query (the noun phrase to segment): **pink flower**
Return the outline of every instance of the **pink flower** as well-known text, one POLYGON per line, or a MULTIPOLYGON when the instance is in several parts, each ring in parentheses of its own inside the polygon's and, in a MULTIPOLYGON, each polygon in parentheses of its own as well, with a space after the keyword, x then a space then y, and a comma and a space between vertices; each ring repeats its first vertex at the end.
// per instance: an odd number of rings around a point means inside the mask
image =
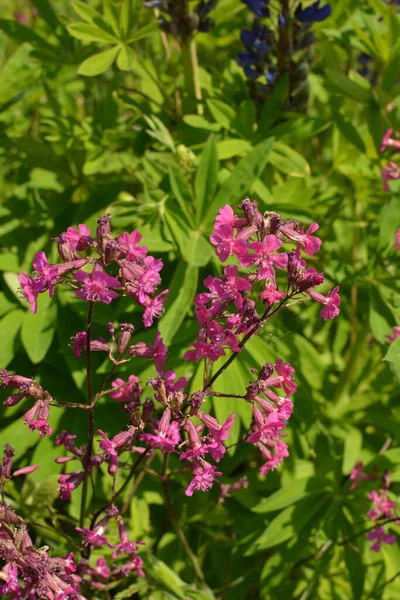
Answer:
POLYGON ((31 305, 31 311, 34 315, 37 311, 37 299, 38 293, 34 290, 33 279, 25 272, 21 272, 23 273, 18 274, 18 278, 21 284, 22 293, 26 299, 31 305))
POLYGON ((194 350, 188 350, 184 355, 184 360, 193 361, 198 361, 204 358, 208 357, 212 361, 216 361, 220 357, 225 355, 225 352, 219 343, 194 342, 192 345, 194 348, 194 350))
POLYGON ((260 265, 257 273, 258 279, 275 278, 274 266, 282 269, 286 267, 288 263, 288 257, 286 253, 277 254, 273 254, 282 246, 282 242, 274 235, 267 235, 263 242, 254 242, 249 244, 249 248, 254 250, 255 254, 242 255, 238 256, 240 261, 243 266, 250 266, 255 264, 260 265))
POLYGON ((108 471, 111 476, 114 476, 116 473, 118 465, 118 455, 116 451, 113 443, 102 430, 98 430, 97 432, 103 439, 99 441, 100 448, 104 451, 105 455, 107 461, 109 466, 108 471))
MULTIPOLYGON (((70 346, 72 346, 74 353, 74 358, 80 358, 82 350, 86 350, 86 332, 82 331, 84 332, 79 332, 71 338, 71 342, 70 346)), ((108 352, 108 344, 104 338, 97 338, 90 341, 90 351, 103 351, 108 352)))
POLYGON ((340 298, 338 293, 339 289, 337 285, 334 289, 328 292, 327 296, 323 296, 323 295, 313 290, 307 290, 307 292, 313 299, 322 304, 324 304, 324 307, 321 311, 321 316, 325 321, 328 319, 332 319, 339 315, 340 311, 338 307, 340 306, 340 298))
POLYGON ((83 224, 78 224, 78 230, 73 227, 68 227, 65 233, 65 237, 69 244, 73 252, 77 250, 78 251, 84 251, 87 247, 93 243, 93 239, 91 237, 91 233, 88 227, 83 224))
POLYGON ((398 229, 395 235, 395 248, 398 250, 400 250, 400 229, 398 229))
POLYGON ((245 255, 247 246, 245 240, 240 237, 234 237, 234 232, 233 227, 227 224, 222 224, 215 227, 214 231, 210 238, 211 243, 216 246, 216 253, 219 259, 223 262, 232 254, 241 255, 245 255))
POLYGON ((177 425, 171 424, 171 419, 172 413, 170 408, 166 408, 160 420, 157 432, 155 435, 151 434, 143 434, 140 436, 140 440, 145 442, 153 448, 162 449, 163 453, 168 452, 172 452, 175 450, 175 446, 179 443, 180 439, 179 433, 177 430, 177 425))
POLYGON ((297 242, 300 246, 304 247, 305 252, 310 256, 312 256, 319 251, 322 243, 321 239, 312 235, 316 231, 319 229, 319 225, 315 222, 313 222, 304 234, 304 227, 298 231, 290 224, 287 224, 282 227, 280 231, 289 239, 292 241, 297 242))
POLYGON ((83 544, 91 548, 106 546, 113 548, 113 547, 107 539, 101 533, 96 531, 97 528, 93 531, 87 528, 76 527, 75 530, 81 533, 83 537, 83 544))
POLYGON ((113 381, 111 385, 114 388, 120 388, 115 391, 110 393, 110 397, 119 402, 127 403, 132 402, 140 397, 142 390, 139 385, 139 378, 134 375, 130 375, 128 379, 128 384, 123 379, 119 378, 113 381))
POLYGON ((351 485, 350 490, 354 490, 360 482, 368 480, 375 479, 375 476, 368 474, 363 471, 363 461, 358 461, 355 466, 352 470, 349 476, 353 483, 351 485))
POLYGON ((151 256, 147 256, 144 261, 145 263, 145 270, 140 276, 135 285, 134 293, 141 305, 146 306, 149 300, 149 296, 153 295, 161 280, 159 273, 163 267, 163 261, 160 259, 156 259, 151 256))
POLYGON ((396 180, 400 179, 400 168, 398 164, 390 160, 386 166, 381 169, 381 176, 383 184, 383 190, 386 192, 391 192, 390 187, 388 182, 392 180, 396 180))
POLYGON ((259 444, 262 456, 267 459, 263 466, 260 469, 260 475, 266 475, 270 471, 275 469, 289 454, 287 445, 281 440, 279 440, 274 447, 274 454, 271 453, 265 445, 259 444))
POLYGON ((277 290, 275 281, 271 279, 267 284, 263 292, 259 295, 259 299, 265 300, 267 305, 270 306, 275 303, 280 301, 285 297, 285 293, 277 290))
POLYGON ((223 443, 229 436, 229 431, 233 424, 236 415, 234 413, 229 416, 223 425, 220 425, 216 419, 207 414, 198 411, 197 416, 200 420, 208 429, 210 435, 215 442, 215 444, 211 444, 209 451, 213 459, 218 462, 222 459, 226 451, 226 449, 223 443))
POLYGON ((143 322, 146 328, 152 326, 154 318, 160 318, 165 311, 164 304, 166 300, 166 296, 169 292, 169 290, 165 290, 162 292, 147 303, 145 310, 143 314, 143 322))
POLYGON ((85 301, 100 302, 110 304, 112 300, 118 297, 117 293, 108 288, 120 288, 120 282, 115 278, 110 276, 102 270, 98 269, 93 271, 91 275, 83 271, 79 271, 74 274, 74 279, 83 284, 75 293, 74 295, 80 297, 85 301))
POLYGON ((265 382, 265 386, 271 386, 275 387, 282 388, 288 397, 294 394, 298 386, 293 382, 292 378, 295 372, 293 368, 289 363, 285 363, 279 358, 275 363, 275 370, 278 375, 267 378, 265 382))
POLYGON ((130 234, 126 232, 121 235, 117 240, 119 243, 122 250, 126 255, 126 260, 132 260, 135 258, 144 258, 146 255, 148 250, 147 247, 143 246, 138 247, 137 244, 142 240, 142 235, 136 230, 135 230, 130 234))
POLYGON ((395 149, 395 151, 400 150, 400 141, 396 140, 391 137, 393 132, 393 128, 388 128, 383 138, 379 151, 382 152, 388 147, 395 149))
POLYGON ((367 514, 371 520, 376 520, 382 516, 389 518, 393 518, 393 510, 396 509, 396 504, 388 498, 388 494, 387 490, 379 490, 379 492, 373 491, 367 496, 372 502, 374 506, 367 514))
POLYGON ((392 334, 387 336, 388 341, 392 342, 396 340, 396 339, 400 337, 400 326, 394 326, 392 329, 392 334))
POLYGON ((197 430, 197 429, 190 419, 185 423, 184 428, 187 432, 190 449, 181 454, 180 460, 199 458, 210 451, 212 444, 203 443, 197 430))
POLYGON ((367 538, 370 542, 376 540, 374 544, 371 545, 370 549, 375 552, 380 551, 382 542, 393 546, 396 542, 396 536, 393 534, 385 534, 382 526, 378 526, 373 530, 368 533, 367 538))
POLYGON ((77 471, 67 474, 63 474, 59 476, 58 481, 60 485, 59 489, 60 495, 61 500, 71 500, 71 492, 77 488, 83 481, 85 477, 85 473, 77 471))
POLYGON ((157 332, 153 344, 146 344, 143 342, 139 342, 129 347, 128 352, 128 356, 136 356, 146 358, 153 358, 156 368, 156 370, 160 373, 165 365, 166 356, 168 351, 168 347, 164 344, 160 333, 157 332))
POLYGON ((193 472, 194 476, 188 487, 186 488, 185 493, 186 496, 192 496, 195 490, 203 491, 207 491, 212 488, 214 482, 214 478, 223 474, 217 471, 217 467, 210 464, 203 460, 201 461, 194 461, 193 465, 193 472))

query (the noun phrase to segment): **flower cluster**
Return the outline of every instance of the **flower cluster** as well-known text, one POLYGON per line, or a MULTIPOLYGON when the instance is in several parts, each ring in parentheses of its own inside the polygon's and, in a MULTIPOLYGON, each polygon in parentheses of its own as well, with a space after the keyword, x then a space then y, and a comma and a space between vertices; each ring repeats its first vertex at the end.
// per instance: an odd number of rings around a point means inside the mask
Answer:
MULTIPOLYGON (((214 386, 219 376, 239 354, 248 340, 293 298, 311 298, 322 305, 321 315, 324 320, 338 316, 340 301, 337 286, 325 296, 313 289, 324 281, 323 275, 307 265, 303 254, 313 256, 320 250, 321 240, 315 235, 319 225, 313 222, 306 230, 295 221, 284 221, 279 214, 259 212, 257 204, 246 198, 240 207, 241 215, 237 215, 230 206, 221 207, 210 239, 220 260, 239 263, 225 265, 221 277, 209 276, 204 281, 205 290, 195 296, 195 313, 199 328, 198 338, 184 356, 187 361, 204 361, 204 387, 189 396, 187 379, 166 368, 167 348, 158 332, 151 343, 133 339, 134 328, 130 323, 108 324, 106 337, 92 336, 92 314, 97 302, 109 304, 123 294, 129 296, 143 309, 143 325, 148 327, 161 315, 166 292, 156 293, 163 262, 149 255, 137 231, 112 237, 109 214, 99 220, 95 238, 85 225, 70 227, 55 240, 63 263, 51 265, 43 251, 35 256, 33 278, 26 273, 19 275, 24 295, 36 312, 38 295, 46 291, 52 296, 57 284, 66 283, 81 300, 90 303, 86 329, 75 334, 70 342, 76 360, 85 355, 89 383, 91 352, 105 352, 112 367, 100 390, 94 394, 89 386, 87 404, 70 403, 54 398, 33 379, 0 371, 1 386, 17 389, 3 403, 13 407, 26 398, 32 398, 34 403, 24 416, 24 422, 43 436, 52 434, 48 421, 50 404, 87 411, 90 425, 87 444, 78 445, 76 433, 64 430, 55 437, 55 444, 66 449, 56 460, 62 471, 58 478, 60 499, 68 503, 77 488, 83 489, 80 525, 74 529, 82 536, 81 558, 76 562, 71 554, 64 559, 52 559, 45 550, 41 570, 36 559, 39 553, 28 536, 26 524, 15 515, 9 523, 15 523, 16 532, 6 528, 0 511, 0 556, 7 564, 1 577, 4 594, 30 600, 27 590, 31 587, 37 595, 51 600, 84 599, 82 592, 87 587, 99 590, 134 573, 143 577, 143 562, 137 554, 138 543, 129 541, 122 514, 115 502, 143 461, 151 460, 159 450, 166 460, 170 453, 182 467, 176 471, 192 473, 184 491, 187 496, 210 490, 223 474, 222 462, 226 453, 226 443, 235 420, 234 412, 222 423, 204 409, 204 402, 208 396, 242 399, 252 414, 252 424, 243 439, 259 451, 264 462, 259 471, 263 475, 276 468, 290 452, 284 438, 286 425, 292 413, 295 387, 293 366, 280 359, 264 365, 245 389, 222 394, 214 386), (127 425, 114 435, 94 427, 94 412, 99 399, 107 395, 126 412, 127 425), (86 493, 90 478, 95 470, 103 477, 112 477, 113 500, 95 511, 89 526, 85 523, 86 493), (145 382, 132 372, 126 379, 113 376, 118 366, 138 358, 153 360, 155 375, 145 382), (103 550, 105 554, 94 563, 88 559, 94 548, 103 550), (226 362, 213 373, 213 363, 220 359, 226 362), (133 465, 128 475, 124 470, 131 460, 133 465), (281 285, 279 273, 285 273, 285 283, 281 285), (120 540, 114 543, 116 529, 120 540)), ((0 492, 11 476, 12 450, 7 446, 0 472, 0 492)), ((232 484, 220 483, 219 502, 248 483, 245 477, 232 484)), ((165 459, 162 473, 153 472, 165 485, 172 472, 168 473, 165 459)), ((18 469, 12 476, 27 474, 37 467, 18 469)))
POLYGON ((331 15, 331 9, 329 3, 321 7, 319 0, 315 2, 310 6, 303 8, 301 3, 296 6, 293 12, 289 9, 280 8, 278 12, 274 11, 268 0, 242 0, 255 16, 251 30, 242 30, 241 39, 245 50, 238 53, 237 60, 238 64, 242 67, 247 78, 252 96, 256 101, 265 102, 280 76, 289 74, 289 93, 285 109, 302 108, 307 104, 309 92, 307 77, 313 58, 311 47, 315 39, 312 29, 313 23, 323 21, 331 15), (268 27, 262 20, 268 18, 268 27))
POLYGON ((148 8, 155 8, 159 10, 161 14, 161 28, 166 32, 176 37, 187 39, 194 35, 196 31, 201 32, 207 32, 213 27, 214 21, 209 15, 217 4, 218 0, 200 0, 191 14, 188 9, 186 2, 183 9, 182 4, 172 0, 145 0, 144 5, 148 8))
MULTIPOLYGON (((374 490, 368 494, 368 498, 372 502, 372 506, 367 515, 371 521, 378 521, 377 525, 368 532, 367 537, 368 541, 372 541, 373 543, 370 548, 374 552, 380 551, 382 543, 393 545, 396 543, 396 535, 386 533, 382 525, 388 522, 394 521, 398 522, 396 513, 397 505, 390 497, 389 489, 391 484, 390 477, 390 472, 386 471, 381 477, 382 486, 378 491, 374 490)), ((375 480, 379 478, 377 469, 372 473, 368 473, 363 470, 363 464, 360 460, 351 472, 350 477, 352 482, 350 490, 354 490, 360 482, 375 480)))
MULTIPOLYGON (((400 178, 400 166, 395 161, 391 160, 381 169, 381 176, 383 184, 383 188, 385 192, 390 192, 391 188, 388 181, 399 180, 400 178)), ((393 137, 394 132, 392 128, 389 128, 386 132, 383 138, 380 148, 380 152, 384 152, 388 148, 390 148, 393 154, 399 152, 400 148, 400 140, 393 137)), ((397 246, 397 237, 396 239, 396 248, 397 246)), ((398 136, 397 132, 395 135, 398 136)))
POLYGON ((33 262, 34 276, 30 277, 26 272, 19 275, 23 294, 30 304, 32 312, 37 312, 37 295, 48 290, 51 297, 54 293, 54 287, 61 283, 67 284, 75 289, 75 295, 88 302, 109 304, 120 294, 129 295, 144 309, 143 320, 145 327, 151 326, 154 318, 160 317, 164 310, 163 306, 166 299, 167 289, 156 296, 156 291, 161 281, 160 272, 163 266, 162 260, 148 255, 146 246, 139 246, 142 237, 138 231, 126 232, 116 238, 112 237, 110 225, 110 215, 107 214, 98 220, 96 239, 92 237, 89 229, 81 223, 78 229, 70 227, 53 241, 57 242, 59 254, 64 263, 58 264, 50 264, 44 251, 37 253, 33 262), (117 267, 116 277, 106 270, 117 267), (93 251, 91 256, 82 257, 81 252, 93 251), (84 270, 87 266, 91 267, 91 273, 84 270))

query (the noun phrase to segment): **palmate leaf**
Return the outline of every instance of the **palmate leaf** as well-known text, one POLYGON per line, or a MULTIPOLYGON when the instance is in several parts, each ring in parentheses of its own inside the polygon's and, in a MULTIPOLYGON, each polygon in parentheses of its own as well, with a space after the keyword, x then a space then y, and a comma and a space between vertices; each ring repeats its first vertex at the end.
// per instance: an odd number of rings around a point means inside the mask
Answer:
POLYGON ((107 30, 99 27, 92 23, 73 23, 68 26, 68 30, 71 35, 76 38, 83 41, 92 42, 92 41, 99 42, 105 44, 115 43, 120 40, 114 35, 107 30))

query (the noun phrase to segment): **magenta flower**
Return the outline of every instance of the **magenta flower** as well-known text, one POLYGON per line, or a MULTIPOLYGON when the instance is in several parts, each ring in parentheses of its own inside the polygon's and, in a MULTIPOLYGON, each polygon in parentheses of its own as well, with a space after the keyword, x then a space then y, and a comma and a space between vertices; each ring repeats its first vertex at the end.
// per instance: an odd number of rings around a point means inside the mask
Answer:
POLYGON ((373 491, 367 496, 372 502, 374 506, 367 514, 371 520, 376 520, 382 516, 387 518, 391 518, 394 516, 392 511, 397 508, 395 503, 388 498, 388 494, 387 490, 379 490, 379 492, 373 491))
POLYGON ((138 279, 135 283, 135 287, 134 294, 137 298, 140 304, 144 306, 148 303, 149 297, 153 295, 161 280, 160 274, 159 274, 163 267, 163 261, 160 259, 156 259, 151 256, 147 256, 144 261, 145 265, 145 269, 138 279))
POLYGON ((87 226, 83 224, 79 224, 77 230, 73 227, 68 227, 65 233, 65 237, 69 244, 73 252, 78 251, 82 251, 84 250, 93 243, 90 230, 87 226))
POLYGON ((118 402, 128 403, 139 399, 142 389, 139 385, 139 378, 134 375, 130 375, 126 384, 123 379, 119 378, 113 381, 111 385, 114 388, 120 388, 115 391, 110 393, 110 397, 118 402))
POLYGON ((393 128, 388 128, 382 140, 382 142, 379 151, 382 152, 388 147, 392 148, 396 151, 400 150, 400 141, 396 140, 391 137, 393 133, 393 128))
POLYGON ((289 398, 292 394, 296 392, 297 386, 295 382, 293 382, 292 378, 295 372, 295 371, 289 362, 285 363, 279 358, 275 363, 275 371, 278 372, 276 376, 273 375, 265 380, 265 385, 275 387, 282 388, 289 398))
POLYGON ((153 344, 147 344, 143 342, 139 342, 136 344, 130 346, 128 350, 128 355, 134 357, 150 358, 154 359, 156 370, 160 373, 165 365, 166 356, 168 351, 168 347, 164 344, 160 333, 157 332, 153 344))
POLYGON ((400 166, 396 163, 394 161, 390 161, 386 166, 381 169, 381 176, 383 184, 383 190, 386 192, 390 192, 389 181, 396 180, 400 180, 400 166))
POLYGON ((75 530, 81 533, 83 537, 83 544, 91 548, 107 546, 113 548, 109 541, 100 532, 104 531, 104 528, 100 528, 96 527, 94 531, 90 530, 91 529, 85 528, 75 527, 75 530))
POLYGON ((281 292, 276 289, 276 283, 271 278, 263 291, 259 296, 259 299, 265 300, 267 305, 270 306, 275 303, 280 301, 285 297, 285 293, 281 292))
POLYGON ((363 471, 363 461, 358 461, 355 466, 352 470, 349 477, 352 482, 351 487, 350 485, 350 490, 354 490, 361 481, 365 481, 369 480, 376 479, 376 477, 367 473, 363 471))
POLYGON ((201 458, 205 454, 209 452, 213 445, 215 448, 217 444, 210 444, 204 443, 201 439, 197 429, 190 419, 184 424, 184 428, 188 435, 188 438, 190 449, 181 454, 180 460, 191 459, 196 459, 201 458))
POLYGON ((385 543, 389 545, 394 545, 396 542, 396 536, 393 534, 385 534, 384 530, 382 526, 378 526, 373 530, 368 533, 367 538, 370 541, 375 541, 375 543, 371 545, 370 549, 375 552, 379 552, 381 548, 381 544, 385 543))
POLYGON ((130 234, 126 232, 121 235, 117 240, 119 243, 121 249, 126 256, 126 260, 132 260, 135 258, 144 258, 148 251, 147 247, 143 246, 138 247, 137 244, 142 240, 142 235, 136 230, 135 230, 130 234))
POLYGON ((31 305, 31 312, 36 315, 37 309, 37 299, 38 293, 34 290, 33 280, 26 272, 18 273, 18 278, 21 284, 22 293, 26 299, 31 305))
POLYGON ((160 449, 164 452, 171 452, 175 451, 175 446, 179 443, 180 439, 179 433, 177 430, 177 425, 172 426, 171 421, 172 413, 170 408, 166 408, 160 420, 156 434, 143 434, 140 436, 140 440, 145 442, 153 448, 160 449))
POLYGON ((274 266, 280 269, 282 269, 286 267, 288 263, 288 257, 286 253, 274 254, 282 245, 282 241, 278 239, 275 235, 267 235, 263 242, 254 242, 249 244, 249 249, 254 250, 254 254, 240 255, 239 260, 243 266, 259 265, 258 274, 257 272, 258 279, 275 278, 274 266))
MULTIPOLYGON (((75 359, 80 357, 82 350, 86 350, 86 333, 85 331, 79 332, 71 338, 71 342, 70 346, 73 348, 74 354, 75 359)), ((90 351, 103 351, 108 352, 109 349, 106 340, 103 338, 97 338, 90 341, 90 351)))
POLYGON ((60 499, 63 500, 70 500, 72 491, 76 489, 83 481, 85 477, 85 472, 76 471, 68 474, 63 474, 59 476, 58 481, 60 485, 59 487, 60 499))
POLYGON ((400 326, 395 326, 392 328, 392 332, 391 335, 388 335, 387 338, 389 342, 393 342, 394 341, 398 338, 400 337, 400 326))
POLYGON ((400 229, 398 229, 395 235, 395 248, 398 250, 400 250, 400 229))
POLYGON ((196 415, 200 420, 209 430, 209 434, 214 441, 209 447, 209 452, 213 459, 218 462, 225 456, 226 449, 223 443, 228 437, 236 415, 234 413, 229 416, 223 425, 220 425, 217 420, 213 417, 198 410, 197 415, 196 415))
POLYGON ((245 255, 247 246, 244 237, 239 233, 235 238, 233 227, 228 224, 215 225, 214 231, 210 238, 211 243, 216 246, 216 254, 223 263, 231 254, 241 255, 245 255))
POLYGON ((340 311, 339 307, 340 305, 339 286, 336 286, 334 289, 328 292, 327 296, 323 296, 323 295, 313 290, 308 290, 307 292, 313 299, 322 304, 324 304, 324 308, 322 309, 320 314, 322 318, 326 321, 328 319, 332 319, 339 315, 340 311))
POLYGON ((198 361, 203 359, 207 357, 212 361, 216 361, 220 357, 225 355, 225 352, 219 343, 193 342, 195 343, 191 344, 194 348, 194 350, 188 350, 184 355, 184 360, 193 361, 198 361))
POLYGON ((97 432, 103 439, 98 442, 100 447, 104 453, 109 466, 108 471, 111 476, 115 476, 117 470, 118 464, 118 455, 116 451, 113 443, 102 430, 99 429, 97 432))
POLYGON ((160 318, 165 311, 164 304, 166 300, 166 296, 169 292, 169 290, 165 290, 151 300, 150 300, 146 306, 143 316, 143 322, 146 328, 152 326, 154 318, 160 318))
POLYGON ((83 284, 75 293, 74 295, 82 298, 83 300, 93 302, 102 302, 108 304, 110 304, 112 300, 118 297, 117 293, 108 288, 120 288, 120 282, 115 278, 110 276, 102 270, 98 269, 93 271, 91 275, 83 271, 79 271, 74 274, 74 279, 83 284))
POLYGON ((309 227, 304 234, 304 228, 301 228, 298 232, 294 227, 289 224, 284 225, 281 229, 281 233, 282 233, 289 239, 297 243, 304 248, 305 252, 310 256, 312 256, 319 251, 322 243, 321 239, 317 237, 312 235, 316 231, 319 229, 319 225, 315 221, 309 227))
POLYGON ((278 440, 274 447, 274 453, 271 452, 266 446, 262 444, 258 444, 260 450, 263 457, 266 461, 260 469, 260 474, 265 475, 272 470, 274 470, 289 454, 288 447, 282 440, 278 440))
POLYGON ((223 473, 216 471, 217 467, 210 464, 203 460, 199 461, 193 461, 193 472, 194 476, 192 480, 188 486, 185 491, 185 495, 191 497, 196 490, 205 492, 212 488, 216 476, 221 476, 223 473))

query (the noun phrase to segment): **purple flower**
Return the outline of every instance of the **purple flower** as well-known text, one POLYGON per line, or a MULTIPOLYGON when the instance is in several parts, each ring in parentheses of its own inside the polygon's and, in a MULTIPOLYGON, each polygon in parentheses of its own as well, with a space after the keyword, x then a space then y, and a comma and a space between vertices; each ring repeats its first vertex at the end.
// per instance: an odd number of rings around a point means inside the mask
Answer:
POLYGON ((323 296, 323 295, 313 290, 308 290, 307 292, 313 299, 322 304, 324 304, 324 307, 321 311, 321 316, 325 321, 328 319, 332 319, 339 315, 340 311, 339 307, 340 305, 339 286, 336 286, 334 289, 328 292, 327 296, 323 296))
POLYGON ((110 276, 101 269, 98 269, 93 271, 91 275, 83 271, 79 271, 74 274, 74 279, 83 284, 75 293, 74 295, 82 298, 83 300, 93 302, 102 302, 108 304, 110 304, 112 300, 118 297, 117 293, 108 288, 120 288, 120 282, 115 278, 110 276))
POLYGON ((375 541, 375 543, 371 545, 370 549, 375 552, 379 552, 381 548, 381 544, 385 543, 389 545, 394 545, 396 542, 396 536, 393 534, 385 534, 384 530, 382 526, 378 526, 373 530, 368 533, 367 538, 370 541, 375 541))
POLYGON ((300 3, 295 12, 295 18, 302 23, 306 23, 321 22, 330 16, 331 12, 330 4, 326 4, 326 5, 320 8, 320 0, 318 0, 310 6, 302 10, 302 4, 300 3))
POLYGON ((17 275, 21 285, 22 292, 27 301, 31 304, 31 312, 36 315, 37 309, 37 299, 38 293, 34 290, 33 279, 25 272, 23 272, 17 275))

